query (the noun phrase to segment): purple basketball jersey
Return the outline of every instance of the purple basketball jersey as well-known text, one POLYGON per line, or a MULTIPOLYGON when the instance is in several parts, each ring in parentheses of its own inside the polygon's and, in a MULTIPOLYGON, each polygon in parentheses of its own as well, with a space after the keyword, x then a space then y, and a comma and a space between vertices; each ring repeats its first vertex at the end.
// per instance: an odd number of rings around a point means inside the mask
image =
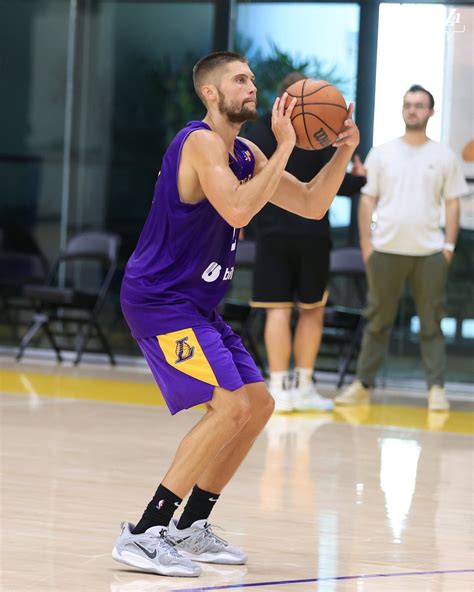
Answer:
MULTIPOLYGON (((185 328, 206 324, 212 312, 225 295, 233 275, 239 230, 230 226, 220 215, 206 198, 197 204, 183 203, 180 198, 177 183, 179 165, 182 147, 189 134, 196 130, 211 128, 203 121, 192 121, 176 135, 165 153, 156 184, 152 205, 135 250, 127 264, 121 288, 121 303, 123 312, 134 337, 140 338, 156 336, 185 328)), ((229 166, 239 181, 244 182, 253 176, 255 160, 253 154, 245 143, 236 138, 234 145, 234 157, 229 155, 229 166)))

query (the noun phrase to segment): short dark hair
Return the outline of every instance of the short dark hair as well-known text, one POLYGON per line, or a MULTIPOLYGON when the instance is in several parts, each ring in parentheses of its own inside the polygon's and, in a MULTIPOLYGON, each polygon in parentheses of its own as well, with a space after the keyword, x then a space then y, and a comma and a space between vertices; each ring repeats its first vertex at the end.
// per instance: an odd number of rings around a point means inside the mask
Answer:
POLYGON ((429 105, 430 109, 433 109, 435 103, 433 95, 426 89, 422 86, 418 84, 414 84, 406 91, 405 95, 410 92, 422 92, 426 94, 428 96, 429 100, 429 105))
POLYGON ((279 97, 293 84, 298 81, 307 78, 302 72, 296 71, 291 72, 281 81, 279 89, 279 97))
POLYGON ((205 78, 214 70, 235 61, 239 61, 246 64, 248 63, 247 58, 236 52, 223 51, 219 52, 215 52, 201 58, 193 67, 193 82, 196 93, 205 104, 200 88, 204 82, 205 78))

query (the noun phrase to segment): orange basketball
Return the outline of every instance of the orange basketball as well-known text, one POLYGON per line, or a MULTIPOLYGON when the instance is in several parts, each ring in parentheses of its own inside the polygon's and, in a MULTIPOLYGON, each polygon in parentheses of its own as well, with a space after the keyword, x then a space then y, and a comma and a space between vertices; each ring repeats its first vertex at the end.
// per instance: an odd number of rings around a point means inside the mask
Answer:
POLYGON ((291 116, 292 123, 297 136, 296 145, 300 148, 308 150, 318 150, 332 145, 338 135, 342 131, 347 114, 347 106, 343 97, 336 87, 323 80, 303 79, 291 85, 287 90, 288 96, 287 105, 293 97, 297 97, 297 102, 291 116))

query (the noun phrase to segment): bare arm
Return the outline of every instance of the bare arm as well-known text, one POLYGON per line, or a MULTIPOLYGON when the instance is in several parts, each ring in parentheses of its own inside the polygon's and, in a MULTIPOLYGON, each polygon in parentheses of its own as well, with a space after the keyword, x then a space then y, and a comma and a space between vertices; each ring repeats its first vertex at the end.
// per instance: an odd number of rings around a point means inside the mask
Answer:
POLYGON ((205 195, 224 219, 231 225, 238 228, 247 225, 252 218, 271 198, 277 189, 295 142, 295 134, 289 118, 297 100, 295 98, 285 110, 285 100, 276 99, 273 111, 273 129, 278 142, 278 148, 265 166, 257 170, 253 178, 246 183, 240 184, 228 166, 228 153, 223 139, 215 132, 204 130, 192 134, 188 140, 188 149, 193 167, 198 175, 199 182, 205 195))
POLYGON ((364 262, 366 262, 373 250, 371 239, 371 232, 372 218, 376 203, 376 197, 365 194, 362 194, 359 202, 358 213, 358 221, 360 245, 364 262))
MULTIPOLYGON (((286 210, 310 219, 320 219, 325 215, 338 191, 345 176, 347 167, 354 151, 359 142, 359 130, 351 118, 353 109, 351 104, 343 132, 339 136, 338 149, 331 159, 315 177, 308 183, 301 182, 287 171, 282 175, 277 190, 269 201, 274 204, 286 210)), ((252 143, 252 149, 256 157, 259 170, 264 170, 267 165, 266 156, 252 143)))
MULTIPOLYGON (((454 198, 452 199, 445 200, 446 223, 445 234, 445 242, 455 245, 459 229, 460 207, 459 202, 459 198, 454 198)), ((453 256, 453 252, 444 249, 443 253, 448 261, 450 263, 453 256)))

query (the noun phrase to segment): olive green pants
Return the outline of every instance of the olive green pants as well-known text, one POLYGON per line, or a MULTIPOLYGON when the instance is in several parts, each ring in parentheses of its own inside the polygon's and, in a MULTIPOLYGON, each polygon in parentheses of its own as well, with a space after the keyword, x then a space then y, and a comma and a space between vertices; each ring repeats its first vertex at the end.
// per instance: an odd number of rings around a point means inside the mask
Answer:
POLYGON ((436 385, 443 386, 446 361, 445 344, 440 325, 444 312, 448 264, 442 252, 427 256, 409 256, 385 253, 374 251, 369 258, 366 265, 368 288, 368 301, 365 315, 367 320, 357 365, 356 377, 368 386, 374 386, 376 375, 384 360, 403 289, 408 280, 415 301, 417 313, 420 320, 420 343, 421 355, 428 386, 436 385))

